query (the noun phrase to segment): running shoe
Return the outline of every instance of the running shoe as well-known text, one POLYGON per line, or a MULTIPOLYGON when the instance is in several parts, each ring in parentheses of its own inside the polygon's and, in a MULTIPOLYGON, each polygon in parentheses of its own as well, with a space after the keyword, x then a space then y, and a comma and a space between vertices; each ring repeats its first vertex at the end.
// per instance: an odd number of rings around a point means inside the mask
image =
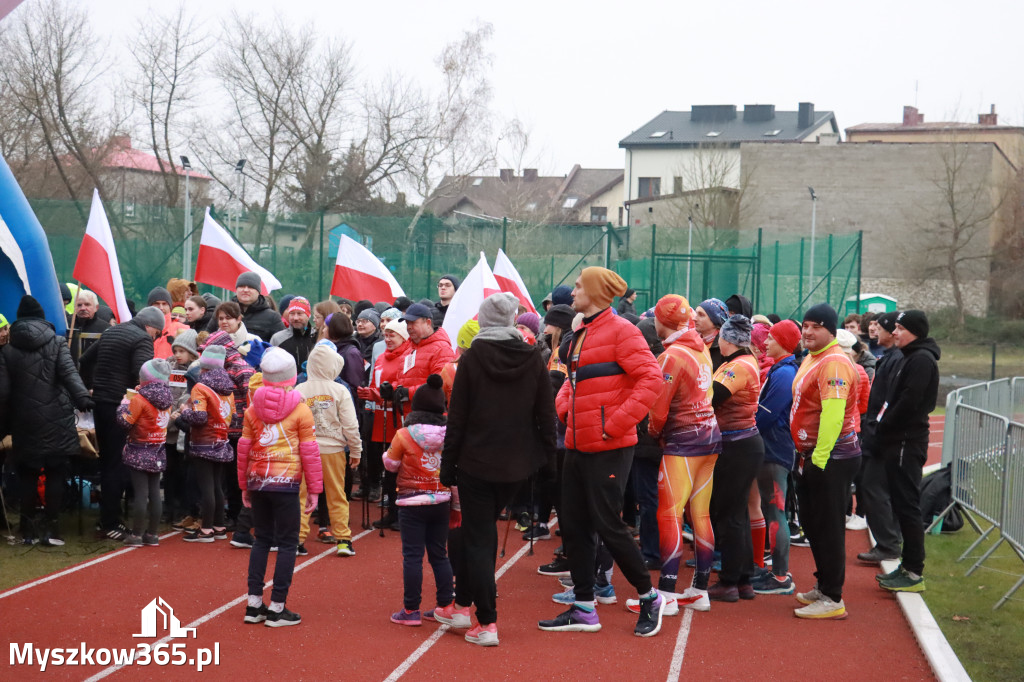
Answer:
POLYGON ((419 626, 422 624, 421 615, 419 610, 410 611, 404 608, 397 612, 390 615, 390 621, 396 624, 408 626, 419 626))
POLYGON ((479 624, 468 631, 465 636, 465 641, 487 647, 499 645, 496 623, 492 623, 487 625, 481 625, 479 624))
POLYGON ((204 531, 201 529, 197 529, 197 530, 186 532, 183 537, 184 542, 203 543, 212 543, 215 539, 215 535, 213 531, 204 531))
POLYGON ((667 599, 661 593, 656 591, 654 597, 640 598, 640 610, 637 623, 634 629, 634 635, 642 637, 651 637, 657 635, 660 631, 667 599))
POLYGON ((159 537, 155 534, 146 532, 142 536, 142 542, 144 546, 159 546, 159 537))
POLYGON ((529 541, 531 538, 535 541, 544 540, 548 540, 552 537, 546 524, 538 524, 531 529, 524 532, 522 537, 524 541, 529 541))
POLYGON ((254 540, 251 533, 244 533, 236 531, 234 532, 230 541, 230 545, 233 547, 247 549, 252 549, 254 540))
POLYGON ((538 569, 538 574, 558 577, 566 577, 570 576, 568 560, 564 558, 556 558, 555 560, 548 564, 540 566, 538 569))
MULTIPOLYGON (((662 592, 665 599, 665 603, 663 611, 663 616, 668 616, 670 617, 679 615, 679 598, 668 593, 662 592)), ((640 599, 626 599, 626 609, 633 614, 639 614, 641 609, 640 599)))
POLYGON ((892 571, 887 573, 881 574, 883 573, 876 574, 875 578, 877 582, 881 583, 882 581, 891 580, 897 577, 902 569, 902 563, 892 571))
MULTIPOLYGON (((594 592, 595 600, 601 604, 612 604, 617 603, 617 598, 613 586, 609 584, 601 587, 595 587, 594 592)), ((570 587, 566 591, 553 595, 552 599, 555 603, 567 605, 571 605, 576 601, 574 588, 570 587)))
POLYGON ((347 557, 354 556, 356 552, 353 547, 351 539, 343 539, 338 541, 337 550, 337 555, 347 557))
POLYGON ((566 632, 597 632, 602 628, 596 611, 585 611, 574 604, 566 611, 552 619, 539 621, 538 628, 545 631, 566 632))
POLYGON ((780 578, 770 571, 751 582, 755 593, 760 594, 776 594, 785 595, 794 594, 795 588, 790 574, 780 578))
POLYGON ((335 537, 329 528, 320 528, 318 534, 318 541, 325 544, 335 544, 337 541, 335 537))
MULTIPOLYGON (((690 586, 673 600, 678 605, 681 605, 692 610, 705 612, 710 611, 710 601, 707 590, 703 590, 690 586)), ((677 606, 674 613, 670 611, 670 605, 666 604, 665 615, 676 615, 679 611, 677 606)))
POLYGON ((739 601, 740 597, 737 585, 725 585, 720 582, 718 582, 708 588, 708 596, 711 601, 719 601, 733 603, 739 601))
POLYGON ((879 581, 879 585, 884 589, 891 592, 923 592, 926 588, 923 576, 914 577, 901 566, 897 575, 879 581))
POLYGON ((823 594, 821 598, 809 604, 794 610, 795 617, 806 619, 845 619, 847 614, 843 600, 838 602, 834 602, 823 594))
POLYGON ((791 546, 804 547, 810 547, 810 542, 807 538, 802 531, 801 532, 792 536, 790 542, 791 546))
POLYGON ((801 593, 796 593, 795 597, 797 601, 805 605, 810 605, 822 599, 826 598, 824 594, 819 590, 817 584, 809 591, 801 593))
POLYGON ((306 548, 304 544, 299 544, 296 549, 296 556, 307 556, 309 553, 308 549, 306 548))
POLYGON ((301 616, 285 608, 280 612, 273 611, 268 608, 264 625, 268 627, 280 627, 296 625, 301 623, 301 616))
POLYGON ((132 547, 140 547, 144 544, 141 536, 133 534, 129 534, 122 541, 125 546, 132 547))
POLYGON ((262 604, 258 607, 247 606, 245 612, 243 622, 249 624, 257 624, 265 621, 269 612, 265 604, 262 604))
POLYGON ((469 607, 459 607, 453 601, 451 604, 434 609, 433 614, 434 620, 447 625, 455 629, 463 629, 470 628, 472 624, 469 607))
POLYGON ((867 522, 864 516, 856 515, 847 516, 846 529, 852 531, 859 531, 866 530, 868 527, 867 522))

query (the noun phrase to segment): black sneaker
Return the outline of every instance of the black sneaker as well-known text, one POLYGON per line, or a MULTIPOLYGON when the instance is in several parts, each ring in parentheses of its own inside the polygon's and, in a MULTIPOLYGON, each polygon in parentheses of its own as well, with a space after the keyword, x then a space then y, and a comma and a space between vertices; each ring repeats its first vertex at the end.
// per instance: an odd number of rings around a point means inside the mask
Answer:
POLYGON ((280 627, 300 624, 301 620, 300 615, 285 608, 280 612, 271 611, 268 607, 266 614, 264 625, 268 627, 280 627))
POLYGON ((539 567, 538 574, 557 577, 565 577, 570 575, 568 560, 563 557, 559 557, 550 563, 539 567))
POLYGON ((202 543, 212 543, 215 539, 215 535, 212 530, 207 532, 201 529, 190 531, 183 536, 184 542, 202 543))
POLYGON ((122 541, 130 535, 130 531, 123 523, 119 523, 117 527, 104 531, 103 532, 103 537, 107 539, 118 541, 122 541))
POLYGON ((651 637, 657 634, 661 630, 665 599, 659 591, 653 598, 642 598, 639 600, 640 604, 640 611, 637 623, 634 630, 635 636, 647 637, 651 637))
POLYGON ((302 544, 298 544, 296 551, 297 556, 307 556, 309 553, 308 549, 302 544))
POLYGON ((546 524, 539 524, 534 526, 523 534, 523 540, 527 541, 531 540, 531 536, 534 541, 543 540, 548 540, 552 537, 546 524))
POLYGON ((247 606, 245 612, 244 623, 251 624, 257 624, 266 621, 269 614, 270 613, 266 605, 261 603, 259 607, 255 607, 247 606))
POLYGON ((802 532, 792 537, 790 542, 791 546, 806 547, 810 547, 810 542, 802 532))
POLYGON ((159 546, 159 538, 156 534, 145 532, 142 536, 142 542, 144 546, 159 546))
POLYGON ((228 536, 228 532, 226 528, 213 528, 215 540, 225 540, 228 536))
POLYGON ((238 548, 251 549, 254 541, 252 534, 239 532, 234 532, 230 541, 230 546, 238 548))
POLYGON ((398 523, 397 516, 393 516, 389 514, 382 518, 372 522, 372 526, 376 529, 387 528, 391 528, 398 523))

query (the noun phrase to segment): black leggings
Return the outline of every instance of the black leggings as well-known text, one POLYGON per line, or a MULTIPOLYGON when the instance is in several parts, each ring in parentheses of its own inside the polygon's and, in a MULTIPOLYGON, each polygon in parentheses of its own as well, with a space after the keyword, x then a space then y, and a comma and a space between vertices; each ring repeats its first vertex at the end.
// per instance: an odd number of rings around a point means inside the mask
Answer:
MULTIPOLYGON (((749 494, 763 460, 764 448, 761 436, 755 435, 739 440, 722 442, 722 450, 715 464, 711 504, 711 513, 717 550, 722 553, 722 569, 719 574, 720 581, 727 586, 749 583, 752 577, 754 563, 748 504, 749 494)), ((764 548, 757 548, 762 554, 764 548)))
POLYGON ((69 466, 67 458, 53 461, 44 468, 40 468, 18 465, 17 470, 20 481, 22 494, 21 511, 21 532, 25 538, 35 538, 47 534, 59 535, 58 527, 66 476, 69 466), (45 527, 37 527, 35 516, 38 498, 37 488, 39 476, 45 473, 45 527))
POLYGON ((200 491, 200 512, 203 529, 220 528, 225 527, 224 492, 220 483, 223 477, 224 463, 197 457, 191 461, 196 473, 196 482, 200 491))
POLYGON ((159 472, 148 472, 130 468, 129 471, 134 492, 134 507, 131 532, 136 535, 141 535, 144 531, 151 534, 157 533, 162 511, 162 507, 159 472), (148 509, 148 525, 146 522, 147 516, 148 509))

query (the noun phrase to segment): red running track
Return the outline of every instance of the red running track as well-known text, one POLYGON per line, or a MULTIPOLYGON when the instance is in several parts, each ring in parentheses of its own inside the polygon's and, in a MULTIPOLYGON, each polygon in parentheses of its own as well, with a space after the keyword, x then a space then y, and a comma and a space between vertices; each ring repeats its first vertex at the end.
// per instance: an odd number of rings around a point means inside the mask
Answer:
MULTIPOLYGON (((846 620, 819 622, 798 620, 791 612, 798 605, 791 596, 759 596, 751 602, 712 605, 712 611, 665 618, 661 634, 646 640, 631 635, 635 617, 624 610, 624 599, 636 596, 617 572, 613 581, 621 603, 598 606, 603 628, 600 633, 548 633, 537 630, 536 621, 562 611, 549 597, 562 588, 554 579, 536 574, 536 567, 548 561, 555 542, 539 542, 532 558, 515 533, 510 540, 509 556, 499 562, 499 648, 484 649, 464 642, 462 634, 429 622, 418 628, 390 624, 387 616, 401 606, 401 561, 399 536, 390 532, 382 539, 375 531, 356 540, 356 557, 338 558, 329 547, 309 540, 310 557, 299 559, 288 605, 303 615, 301 626, 275 629, 241 623, 248 553, 223 543, 190 545, 174 533, 157 548, 137 548, 45 582, 0 593, 0 621, 6 646, 3 679, 86 679, 98 674, 115 681, 144 678, 194 680, 199 676, 188 667, 49 666, 44 674, 37 666, 11 665, 10 643, 67 648, 130 648, 153 639, 132 638, 140 629, 140 610, 158 595, 171 605, 183 626, 198 621, 196 638, 169 640, 184 645, 187 656, 219 644, 220 664, 201 673, 206 679, 271 678, 309 679, 336 676, 361 680, 443 678, 452 680, 621 679, 669 680, 692 676, 702 679, 932 679, 932 674, 893 596, 878 589, 873 578, 878 568, 859 564, 854 555, 869 548, 866 532, 847 532, 846 620)), ((799 590, 813 585, 813 564, 809 548, 793 547, 790 567, 799 590)), ((432 595, 430 568, 425 567, 424 595, 432 595)), ((929 463, 940 458, 941 446, 929 450, 929 463)), ((942 440, 940 423, 933 425, 933 440, 942 440)))

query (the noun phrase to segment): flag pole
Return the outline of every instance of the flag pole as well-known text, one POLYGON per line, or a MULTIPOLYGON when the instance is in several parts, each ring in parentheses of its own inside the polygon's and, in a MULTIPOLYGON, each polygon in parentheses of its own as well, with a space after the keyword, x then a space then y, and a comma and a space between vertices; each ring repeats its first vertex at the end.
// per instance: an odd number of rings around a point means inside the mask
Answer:
POLYGON ((72 279, 76 285, 76 289, 72 299, 72 319, 68 331, 68 337, 67 339, 69 350, 71 349, 73 340, 73 335, 76 319, 76 307, 78 295, 82 287, 81 283, 77 280, 72 279))

